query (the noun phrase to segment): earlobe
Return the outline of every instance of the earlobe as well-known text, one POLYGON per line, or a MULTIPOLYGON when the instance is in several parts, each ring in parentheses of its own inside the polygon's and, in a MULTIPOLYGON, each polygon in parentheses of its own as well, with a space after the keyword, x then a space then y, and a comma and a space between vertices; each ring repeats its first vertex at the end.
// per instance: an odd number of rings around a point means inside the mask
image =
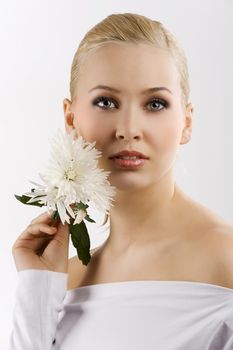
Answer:
POLYGON ((185 144, 189 142, 191 138, 191 134, 187 128, 182 134, 182 137, 180 143, 181 145, 185 144))

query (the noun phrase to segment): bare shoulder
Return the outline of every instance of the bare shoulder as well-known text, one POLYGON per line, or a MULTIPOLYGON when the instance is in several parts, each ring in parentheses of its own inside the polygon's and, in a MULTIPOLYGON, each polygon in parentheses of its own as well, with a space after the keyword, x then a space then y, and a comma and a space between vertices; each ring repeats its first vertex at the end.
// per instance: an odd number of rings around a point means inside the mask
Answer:
MULTIPOLYGON (((87 266, 83 264, 81 260, 79 259, 77 255, 76 255, 72 257, 71 257, 68 262, 68 279, 67 288, 68 290, 76 288, 87 270, 87 266)), ((91 249, 90 252, 91 256, 93 255, 96 250, 98 250, 98 247, 91 249)))
POLYGON ((184 210, 187 219, 186 226, 188 228, 192 227, 193 236, 195 239, 191 240, 189 239, 191 249, 190 254, 191 258, 198 257, 197 264, 199 270, 201 265, 206 267, 200 271, 200 275, 204 272, 204 280, 209 279, 209 283, 217 284, 229 288, 233 289, 233 224, 212 210, 201 203, 193 200, 188 199, 185 203, 186 205, 184 210), (192 242, 196 242, 198 243, 193 245, 192 242), (199 266, 198 261, 202 263, 199 266))
POLYGON ((209 240, 210 246, 210 250, 212 253, 212 255, 215 260, 218 271, 219 279, 219 284, 225 287, 233 289, 233 226, 228 224, 220 226, 217 226, 210 231, 209 240))

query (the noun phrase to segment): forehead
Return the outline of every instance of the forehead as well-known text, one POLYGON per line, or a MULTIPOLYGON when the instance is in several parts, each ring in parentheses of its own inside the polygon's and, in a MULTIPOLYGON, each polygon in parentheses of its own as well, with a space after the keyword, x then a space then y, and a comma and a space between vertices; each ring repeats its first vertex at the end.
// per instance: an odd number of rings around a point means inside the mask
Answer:
POLYGON ((174 60, 170 53, 166 50, 147 44, 115 43, 108 43, 108 44, 90 53, 84 58, 79 79, 78 89, 82 89, 87 90, 98 84, 114 86, 124 90, 124 87, 138 88, 142 89, 152 86, 165 86, 171 90, 175 91, 178 88, 180 79, 174 60))

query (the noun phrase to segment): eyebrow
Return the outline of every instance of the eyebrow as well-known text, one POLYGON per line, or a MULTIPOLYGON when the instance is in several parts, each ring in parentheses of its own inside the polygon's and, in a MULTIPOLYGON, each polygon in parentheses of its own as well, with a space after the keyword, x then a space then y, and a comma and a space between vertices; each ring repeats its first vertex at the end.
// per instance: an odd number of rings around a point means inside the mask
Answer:
MULTIPOLYGON (((94 87, 88 91, 89 93, 94 90, 97 89, 104 89, 112 92, 119 93, 120 93, 120 90, 116 89, 117 88, 110 87, 106 85, 98 85, 94 87)), ((161 90, 165 90, 169 92, 171 94, 172 94, 171 90, 167 89, 169 88, 163 87, 153 87, 142 91, 141 94, 146 94, 150 92, 156 92, 161 90)))

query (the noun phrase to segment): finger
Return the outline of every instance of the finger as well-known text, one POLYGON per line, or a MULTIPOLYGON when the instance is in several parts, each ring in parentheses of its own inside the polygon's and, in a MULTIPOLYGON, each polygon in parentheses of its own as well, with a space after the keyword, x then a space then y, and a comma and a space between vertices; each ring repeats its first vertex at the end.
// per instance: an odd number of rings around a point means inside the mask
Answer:
POLYGON ((64 225, 63 226, 62 222, 59 222, 57 228, 57 230, 56 239, 62 241, 64 243, 68 243, 69 241, 69 226, 66 221, 64 225))
POLYGON ((20 238, 24 238, 26 237, 30 234, 34 236, 39 236, 43 233, 46 234, 53 235, 57 232, 57 228, 56 227, 52 227, 48 225, 40 223, 36 223, 38 224, 33 224, 29 225, 25 231, 23 233, 20 238))

